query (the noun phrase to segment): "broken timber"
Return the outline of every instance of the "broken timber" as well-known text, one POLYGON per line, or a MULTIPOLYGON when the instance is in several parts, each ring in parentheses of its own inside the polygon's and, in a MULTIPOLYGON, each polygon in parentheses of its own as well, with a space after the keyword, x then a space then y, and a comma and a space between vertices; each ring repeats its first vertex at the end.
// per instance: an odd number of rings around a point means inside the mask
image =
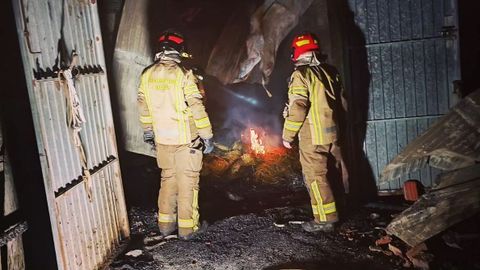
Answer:
POLYGON ((473 166, 444 174, 439 177, 438 183, 429 193, 424 195, 414 204, 395 218, 388 226, 386 230, 388 234, 393 234, 411 246, 415 246, 453 225, 474 215, 480 211, 480 163, 473 166))
POLYGON ((427 165, 447 171, 468 167, 480 161, 480 88, 462 100, 446 115, 430 127, 427 131, 407 145, 400 154, 391 161, 384 169, 381 175, 380 182, 386 182, 415 171, 427 165))

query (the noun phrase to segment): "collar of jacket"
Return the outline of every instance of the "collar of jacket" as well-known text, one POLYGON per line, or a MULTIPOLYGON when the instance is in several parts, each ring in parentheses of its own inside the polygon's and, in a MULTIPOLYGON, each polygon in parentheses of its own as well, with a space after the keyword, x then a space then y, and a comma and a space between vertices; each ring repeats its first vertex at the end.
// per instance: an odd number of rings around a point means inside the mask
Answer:
POLYGON ((298 59, 295 63, 295 65, 296 67, 308 65, 309 66, 317 66, 321 64, 321 62, 319 61, 317 56, 315 52, 311 51, 310 52, 306 52, 300 55, 298 59))
POLYGON ((162 62, 169 61, 173 61, 177 63, 181 63, 181 59, 180 55, 177 51, 171 50, 173 51, 165 50, 167 51, 163 51, 156 54, 154 58, 154 61, 158 61, 162 62))

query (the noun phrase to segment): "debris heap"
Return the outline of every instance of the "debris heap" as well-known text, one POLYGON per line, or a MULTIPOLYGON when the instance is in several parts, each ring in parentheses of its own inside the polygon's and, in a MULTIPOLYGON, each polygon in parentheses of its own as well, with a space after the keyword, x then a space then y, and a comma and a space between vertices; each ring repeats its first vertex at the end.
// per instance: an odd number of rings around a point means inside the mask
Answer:
POLYGON ((210 176, 230 180, 242 178, 251 178, 262 183, 267 183, 274 184, 284 179, 288 179, 290 176, 299 174, 301 170, 298 160, 298 151, 294 150, 288 150, 278 145, 263 143, 267 141, 275 141, 266 137, 270 136, 258 128, 247 128, 243 133, 240 140, 237 141, 230 146, 219 144, 215 144, 216 148, 214 152, 204 158, 204 166, 202 172, 202 176, 210 176))

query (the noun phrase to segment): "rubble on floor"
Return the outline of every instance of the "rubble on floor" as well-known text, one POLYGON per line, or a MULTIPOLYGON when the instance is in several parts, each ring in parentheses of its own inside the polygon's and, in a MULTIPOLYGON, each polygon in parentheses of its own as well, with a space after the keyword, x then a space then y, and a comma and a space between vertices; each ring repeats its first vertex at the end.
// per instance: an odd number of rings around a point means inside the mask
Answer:
POLYGON ((356 267, 363 269, 402 269, 402 261, 395 257, 381 256, 370 251, 367 246, 383 231, 372 227, 384 217, 364 220, 363 215, 369 215, 369 211, 363 210, 361 215, 356 215, 345 222, 332 234, 304 232, 301 228, 301 221, 310 220, 311 211, 306 205, 301 207, 285 207, 269 209, 257 214, 253 213, 226 218, 211 224, 203 234, 199 235, 190 241, 183 241, 176 239, 162 240, 158 238, 156 227, 155 214, 153 210, 147 211, 137 208, 131 210, 132 226, 132 233, 136 239, 135 243, 130 245, 125 253, 112 263, 109 269, 254 269, 281 269, 286 267, 306 269, 358 269, 356 267), (143 250, 142 255, 135 258, 126 255, 133 250, 143 250), (280 224, 284 226, 274 226, 280 224))
POLYGON ((414 247, 422 243, 431 237, 443 231, 451 226, 480 212, 480 163, 473 166, 444 174, 439 177, 439 183, 430 190, 430 192, 424 195, 414 204, 399 215, 388 225, 387 230, 390 234, 397 236, 411 246, 414 247))
POLYGON ((332 234, 320 233, 307 233, 301 229, 301 222, 309 220, 311 213, 308 205, 293 207, 279 207, 248 214, 226 217, 210 224, 204 233, 189 241, 183 241, 174 236, 165 239, 159 236, 156 223, 155 210, 148 210, 136 207, 130 210, 132 229, 132 240, 124 253, 108 267, 112 270, 139 269, 143 270, 164 269, 346 269, 405 269, 405 267, 420 269, 480 269, 480 251, 474 248, 479 238, 479 231, 471 229, 479 224, 479 215, 447 234, 450 242, 456 242, 461 249, 447 245, 442 234, 412 249, 398 238, 387 236, 384 227, 399 211, 374 210, 370 208, 360 208, 348 215, 332 234), (137 257, 129 256, 132 252, 139 254, 137 257), (469 233, 465 234, 465 228, 470 228, 469 233))
MULTIPOLYGON (((415 257, 426 249, 425 242, 455 225, 476 215, 480 212, 480 118, 480 89, 463 99, 447 114, 434 124, 420 136, 408 144, 400 154, 396 157, 384 168, 380 181, 383 182, 402 177, 427 165, 444 170, 436 179, 436 184, 425 194, 418 199, 422 189, 412 181, 407 181, 404 188, 406 199, 416 202, 393 219, 387 227, 386 232, 399 238, 411 247, 406 255, 417 268, 428 268, 427 260, 415 257)), ((451 244, 446 244, 451 247, 457 245, 451 244)))
MULTIPOLYGON (((301 223, 311 219, 309 199, 301 177, 298 173, 287 178, 279 178, 278 184, 273 185, 254 178, 252 169, 241 178, 210 177, 202 179, 199 199, 201 220, 207 221, 210 225, 204 233, 190 241, 182 241, 173 236, 168 239, 159 237, 154 206, 156 200, 152 197, 148 205, 136 206, 129 210, 132 238, 124 253, 116 258, 109 268, 113 270, 140 269, 146 270, 155 269, 328 269, 402 269, 406 266, 421 267, 427 264, 433 269, 480 269, 480 250, 478 246, 480 222, 479 215, 450 228, 448 232, 439 234, 426 241, 427 251, 421 245, 413 249, 397 237, 387 237, 386 226, 411 204, 405 202, 401 196, 392 201, 383 198, 362 207, 351 206, 344 211, 342 221, 333 234, 303 232, 301 223), (134 250, 142 250, 141 254, 136 257, 125 255, 134 250)), ((158 171, 152 171, 144 176, 149 181, 158 181, 158 171)))

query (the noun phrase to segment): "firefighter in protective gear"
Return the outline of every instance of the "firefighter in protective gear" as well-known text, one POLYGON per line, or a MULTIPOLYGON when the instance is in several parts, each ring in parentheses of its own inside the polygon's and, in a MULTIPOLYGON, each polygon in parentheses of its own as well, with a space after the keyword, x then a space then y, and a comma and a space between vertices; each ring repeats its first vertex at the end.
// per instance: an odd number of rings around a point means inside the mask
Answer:
POLYGON ((295 70, 291 76, 288 92, 288 103, 284 115, 285 119, 283 131, 283 143, 285 147, 291 148, 291 144, 297 134, 299 138, 300 161, 304 178, 310 197, 314 220, 303 224, 303 228, 308 231, 332 231, 334 223, 338 221, 338 214, 332 190, 326 177, 328 158, 333 157, 341 160, 340 150, 337 144, 337 133, 336 112, 339 106, 345 105, 338 75, 334 74, 327 69, 326 64, 323 64, 317 59, 320 51, 318 41, 311 33, 305 33, 294 38, 292 46, 292 59, 295 65, 295 70))
POLYGON ((144 130, 146 140, 152 140, 152 132, 157 154, 157 163, 161 170, 161 186, 158 199, 158 225, 162 235, 169 235, 178 228, 179 238, 188 239, 199 229, 198 194, 199 190, 199 174, 202 167, 203 149, 204 153, 212 151, 212 128, 192 71, 184 68, 181 64, 184 51, 184 39, 180 34, 173 32, 164 32, 159 39, 159 50, 155 57, 155 62, 144 70, 141 76, 137 99, 140 113, 140 121, 144 130))

